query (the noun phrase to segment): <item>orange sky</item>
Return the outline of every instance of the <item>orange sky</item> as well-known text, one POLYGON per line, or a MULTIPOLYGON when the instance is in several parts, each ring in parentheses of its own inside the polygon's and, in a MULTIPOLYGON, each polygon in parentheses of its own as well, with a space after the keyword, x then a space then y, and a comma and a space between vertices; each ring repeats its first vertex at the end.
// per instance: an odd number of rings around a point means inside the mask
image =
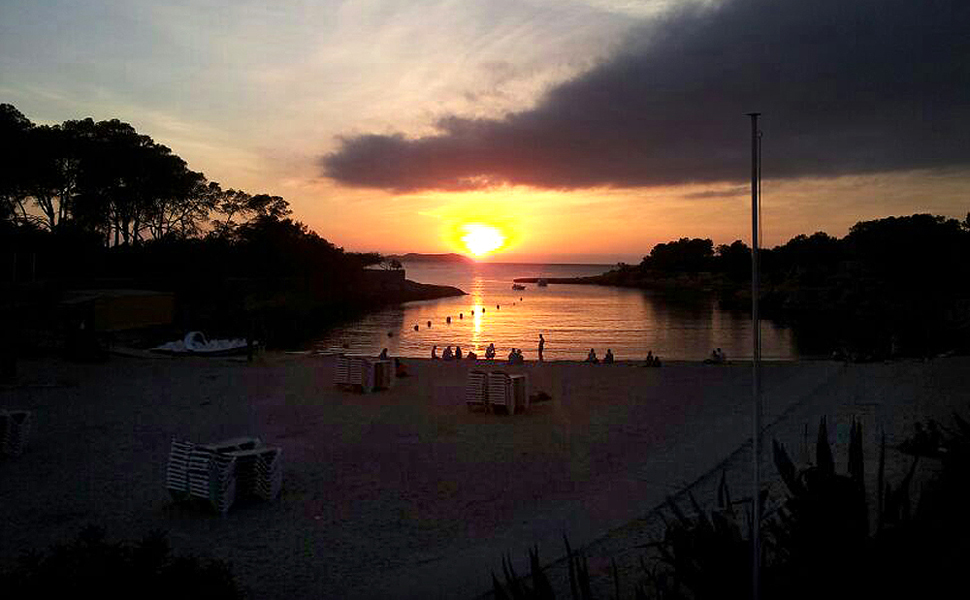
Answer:
MULTIPOLYGON (((391 253, 465 251, 455 232, 468 222, 495 225, 509 238, 491 260, 577 262, 638 261, 656 243, 684 236, 713 238, 716 244, 750 239, 750 201, 743 183, 597 187, 549 189, 507 184, 471 192, 399 192, 342 185, 324 175, 319 158, 340 148, 341 139, 366 134, 399 134, 410 140, 435 133, 437 120, 446 117, 495 119, 540 105, 554 87, 591 71, 624 48, 626 36, 649 29, 674 8, 720 5, 714 1, 535 0, 529 1, 366 0, 315 4, 290 0, 272 3, 118 1, 96 4, 57 1, 0 7, 0 101, 10 102, 35 122, 59 122, 70 118, 122 119, 165 145, 222 186, 281 195, 291 202, 295 216, 326 238, 349 250, 391 253)), ((966 201, 970 172, 965 168, 905 170, 859 175, 773 178, 772 135, 781 125, 765 115, 764 244, 780 244, 796 234, 823 230, 840 237, 858 220, 925 212, 962 218, 970 208, 966 201)))

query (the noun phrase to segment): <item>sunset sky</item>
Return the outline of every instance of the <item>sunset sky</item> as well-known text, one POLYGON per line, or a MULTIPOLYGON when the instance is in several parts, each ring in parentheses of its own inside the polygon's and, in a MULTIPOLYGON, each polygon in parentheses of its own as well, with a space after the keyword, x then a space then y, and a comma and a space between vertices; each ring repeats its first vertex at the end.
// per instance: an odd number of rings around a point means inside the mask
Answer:
POLYGON ((100 1, 6 0, 0 5, 0 101, 13 104, 36 123, 52 123, 74 118, 122 119, 165 145, 222 186, 285 196, 299 219, 347 250, 394 252, 460 252, 469 223, 495 227, 508 237, 506 248, 491 259, 572 262, 636 261, 657 242, 684 236, 710 237, 719 243, 750 238, 748 110, 764 112, 764 233, 768 246, 820 229, 841 237, 855 221, 924 211, 963 218, 970 209, 970 4, 964 0, 690 0, 396 0, 324 1, 134 0, 100 1))

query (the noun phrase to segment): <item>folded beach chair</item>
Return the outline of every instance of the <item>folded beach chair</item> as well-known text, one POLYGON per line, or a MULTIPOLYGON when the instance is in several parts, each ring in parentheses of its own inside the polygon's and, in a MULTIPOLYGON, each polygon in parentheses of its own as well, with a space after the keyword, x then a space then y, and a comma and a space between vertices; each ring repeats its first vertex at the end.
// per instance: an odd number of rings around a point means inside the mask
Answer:
POLYGON ((488 379, 485 372, 478 370, 471 370, 468 374, 466 382, 465 397, 466 404, 470 410, 479 407, 488 410, 488 402, 487 387, 488 379))

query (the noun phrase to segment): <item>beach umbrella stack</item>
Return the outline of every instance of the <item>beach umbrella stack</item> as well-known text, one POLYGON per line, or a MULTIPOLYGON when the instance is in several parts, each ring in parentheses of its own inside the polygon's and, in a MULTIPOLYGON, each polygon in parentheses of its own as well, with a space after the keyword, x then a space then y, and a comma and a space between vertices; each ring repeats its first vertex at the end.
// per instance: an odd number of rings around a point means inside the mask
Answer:
POLYGON ((0 410, 0 455, 11 456, 20 456, 25 449, 30 430, 32 415, 30 411, 24 410, 16 410, 12 411, 0 410))

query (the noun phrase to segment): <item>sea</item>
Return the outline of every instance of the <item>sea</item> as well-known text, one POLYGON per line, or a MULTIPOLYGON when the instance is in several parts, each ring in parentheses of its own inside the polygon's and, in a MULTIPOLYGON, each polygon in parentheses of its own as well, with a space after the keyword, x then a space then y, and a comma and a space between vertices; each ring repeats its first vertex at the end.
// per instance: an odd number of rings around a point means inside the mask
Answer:
MULTIPOLYGON (((466 296, 403 303, 374 312, 332 330, 313 343, 314 349, 376 355, 385 347, 392 357, 430 357, 434 345, 439 355, 448 345, 483 356, 488 343, 495 343, 498 358, 505 359, 512 348, 520 348, 527 360, 536 360, 539 333, 545 337, 544 360, 584 360, 592 347, 600 359, 610 348, 617 360, 643 360, 649 351, 665 360, 702 360, 709 357, 714 348, 721 348, 729 360, 752 358, 752 326, 749 314, 719 309, 716 299, 675 300, 653 291, 607 286, 550 283, 546 288, 524 283, 526 290, 512 290, 513 279, 525 277, 558 278, 596 275, 609 270, 611 265, 411 262, 403 264, 408 279, 418 282, 453 286, 467 292, 466 296)), ((762 357, 768 360, 784 360, 800 358, 791 330, 765 321, 761 323, 762 357)))

